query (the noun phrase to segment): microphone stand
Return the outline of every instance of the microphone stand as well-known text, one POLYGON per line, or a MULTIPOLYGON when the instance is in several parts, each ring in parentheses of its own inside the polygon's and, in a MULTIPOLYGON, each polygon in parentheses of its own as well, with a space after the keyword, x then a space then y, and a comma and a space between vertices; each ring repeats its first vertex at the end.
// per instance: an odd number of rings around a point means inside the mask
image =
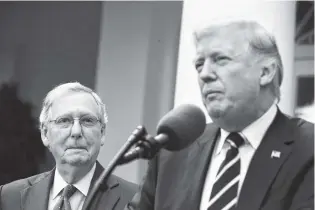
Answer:
POLYGON ((162 147, 154 138, 154 137, 148 134, 145 134, 135 145, 135 149, 128 152, 124 154, 118 162, 118 165, 123 165, 132 161, 136 159, 144 159, 149 160, 155 157, 155 156, 162 147))
POLYGON ((88 194, 85 203, 86 201, 86 208, 82 209, 83 210, 92 210, 96 209, 96 207, 102 194, 101 194, 100 190, 105 192, 106 188, 106 184, 109 177, 113 171, 117 166, 125 153, 144 136, 147 134, 146 129, 142 126, 138 126, 131 135, 123 146, 119 151, 114 157, 107 167, 102 173, 99 178, 98 178, 88 194))

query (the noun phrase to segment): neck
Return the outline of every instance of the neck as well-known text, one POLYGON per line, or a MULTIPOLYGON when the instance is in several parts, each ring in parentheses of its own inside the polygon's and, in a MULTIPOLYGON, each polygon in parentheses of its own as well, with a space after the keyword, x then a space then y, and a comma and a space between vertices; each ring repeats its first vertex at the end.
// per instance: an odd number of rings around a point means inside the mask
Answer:
POLYGON ((69 184, 73 184, 79 181, 80 180, 92 169, 93 165, 94 164, 89 165, 85 165, 75 166, 67 164, 57 164, 56 169, 57 167, 58 171, 63 179, 69 184))

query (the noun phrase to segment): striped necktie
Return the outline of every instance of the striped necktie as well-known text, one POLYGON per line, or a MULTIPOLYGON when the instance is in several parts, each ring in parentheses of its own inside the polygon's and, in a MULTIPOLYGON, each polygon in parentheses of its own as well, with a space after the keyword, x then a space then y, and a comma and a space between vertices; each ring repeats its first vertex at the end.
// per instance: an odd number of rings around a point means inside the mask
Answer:
POLYGON ((53 210, 72 210, 71 207, 69 200, 72 195, 74 194, 77 189, 72 185, 67 185, 63 190, 62 194, 59 199, 57 203, 54 207, 53 210))
POLYGON ((240 177, 240 164, 241 164, 239 152, 239 148, 244 142, 243 138, 237 133, 230 133, 226 140, 230 145, 230 147, 227 152, 225 159, 221 165, 215 179, 211 193, 210 198, 208 205, 208 210, 230 210, 235 209, 237 202, 237 196, 238 188, 240 177))

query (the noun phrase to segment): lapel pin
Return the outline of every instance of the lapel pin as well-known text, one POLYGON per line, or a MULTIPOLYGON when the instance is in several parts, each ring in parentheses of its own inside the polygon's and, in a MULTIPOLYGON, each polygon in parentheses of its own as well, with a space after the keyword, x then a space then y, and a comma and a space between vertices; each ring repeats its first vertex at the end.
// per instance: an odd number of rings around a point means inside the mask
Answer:
POLYGON ((280 158, 281 154, 281 152, 279 151, 273 150, 271 154, 271 158, 280 158))

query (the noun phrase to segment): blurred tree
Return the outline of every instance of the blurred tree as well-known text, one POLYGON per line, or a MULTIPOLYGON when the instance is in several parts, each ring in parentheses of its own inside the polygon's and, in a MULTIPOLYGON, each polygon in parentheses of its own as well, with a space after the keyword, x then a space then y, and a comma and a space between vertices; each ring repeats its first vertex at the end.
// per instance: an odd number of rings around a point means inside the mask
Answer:
POLYGON ((39 130, 37 126, 37 121, 32 116, 32 108, 31 104, 21 101, 18 97, 18 85, 15 83, 10 83, 6 84, 3 84, 0 89, 0 185, 22 178, 24 178, 35 174, 39 172, 39 164, 44 156, 45 149, 42 143, 39 130))

